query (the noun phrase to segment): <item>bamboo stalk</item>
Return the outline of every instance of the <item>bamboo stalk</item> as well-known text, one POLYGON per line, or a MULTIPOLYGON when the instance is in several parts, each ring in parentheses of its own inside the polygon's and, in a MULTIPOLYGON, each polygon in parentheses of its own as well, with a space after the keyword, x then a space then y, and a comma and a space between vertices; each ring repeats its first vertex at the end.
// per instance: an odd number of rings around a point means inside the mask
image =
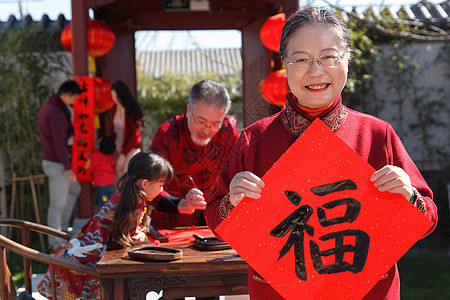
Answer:
MULTIPOLYGON (((32 193, 33 202, 35 215, 37 223, 42 224, 40 218, 38 207, 37 197, 36 194, 35 183, 32 175, 30 173, 29 178, 29 180, 32 193)), ((45 250, 44 245, 44 241, 43 234, 39 232, 39 236, 41 245, 42 252, 43 251, 45 250)))

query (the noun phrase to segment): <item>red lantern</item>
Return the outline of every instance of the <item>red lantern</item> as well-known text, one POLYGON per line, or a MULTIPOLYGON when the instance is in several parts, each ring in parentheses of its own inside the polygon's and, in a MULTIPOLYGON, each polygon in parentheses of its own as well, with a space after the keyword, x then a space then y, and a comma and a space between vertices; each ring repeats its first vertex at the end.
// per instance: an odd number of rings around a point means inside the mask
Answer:
MULTIPOLYGON (((92 57, 96 57, 104 55, 111 50, 114 45, 115 40, 115 36, 111 29, 107 25, 100 21, 88 19, 87 31, 88 39, 88 54, 92 57)), ((67 51, 71 52, 72 48, 72 40, 71 23, 63 29, 61 36, 61 42, 64 47, 67 51)))
POLYGON ((283 107, 285 106, 286 94, 288 90, 288 86, 286 74, 286 69, 282 69, 273 72, 268 75, 264 80, 261 86, 261 92, 264 99, 271 104, 283 107))
POLYGON ((265 47, 275 52, 279 52, 279 48, 281 39, 282 29, 285 23, 286 17, 284 13, 281 13, 268 18, 261 28, 260 33, 260 38, 265 47))
POLYGON ((94 77, 94 92, 95 96, 94 105, 94 110, 95 114, 99 114, 108 110, 113 107, 115 103, 111 95, 111 89, 112 83, 105 79, 94 77))

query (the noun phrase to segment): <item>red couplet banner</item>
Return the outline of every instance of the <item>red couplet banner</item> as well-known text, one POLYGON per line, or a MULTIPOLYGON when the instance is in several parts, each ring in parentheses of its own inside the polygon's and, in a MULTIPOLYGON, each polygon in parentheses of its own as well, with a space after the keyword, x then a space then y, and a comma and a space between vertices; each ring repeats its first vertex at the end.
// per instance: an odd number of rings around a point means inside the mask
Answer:
POLYGON ((265 184, 260 200, 245 198, 215 230, 257 272, 285 299, 361 299, 413 245, 433 224, 406 199, 399 195, 379 191, 368 178, 375 170, 337 136, 320 120, 316 119, 309 127, 263 177, 265 184))
POLYGON ((90 153, 94 151, 95 147, 94 107, 95 101, 94 78, 86 76, 77 76, 76 79, 83 92, 77 98, 73 106, 74 111, 73 122, 74 133, 73 137, 72 154, 72 168, 79 182, 88 182, 92 181, 91 175, 86 173, 85 164, 90 153))

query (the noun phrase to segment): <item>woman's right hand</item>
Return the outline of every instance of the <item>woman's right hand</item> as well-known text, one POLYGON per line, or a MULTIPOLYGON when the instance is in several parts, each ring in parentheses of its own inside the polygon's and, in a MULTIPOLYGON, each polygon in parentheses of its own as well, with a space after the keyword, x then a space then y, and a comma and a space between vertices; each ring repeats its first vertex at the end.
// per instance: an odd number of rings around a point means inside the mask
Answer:
POLYGON ((257 176, 251 172, 247 171, 242 171, 244 172, 237 173, 234 177, 230 183, 229 188, 230 201, 233 206, 235 206, 245 197, 256 199, 260 199, 262 189, 265 185, 263 181, 257 176))

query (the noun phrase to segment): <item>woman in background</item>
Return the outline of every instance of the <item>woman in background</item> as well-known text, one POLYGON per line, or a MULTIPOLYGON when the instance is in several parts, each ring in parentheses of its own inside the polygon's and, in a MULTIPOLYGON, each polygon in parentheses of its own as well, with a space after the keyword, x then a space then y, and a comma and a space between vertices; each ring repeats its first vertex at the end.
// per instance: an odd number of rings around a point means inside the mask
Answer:
POLYGON ((140 128, 143 126, 143 114, 138 102, 134 99, 128 86, 122 81, 116 81, 111 88, 111 95, 116 104, 111 110, 112 114, 112 126, 113 134, 116 144, 116 160, 115 164, 116 174, 115 178, 117 182, 126 173, 128 163, 133 156, 141 151, 140 146, 142 139, 140 128))

